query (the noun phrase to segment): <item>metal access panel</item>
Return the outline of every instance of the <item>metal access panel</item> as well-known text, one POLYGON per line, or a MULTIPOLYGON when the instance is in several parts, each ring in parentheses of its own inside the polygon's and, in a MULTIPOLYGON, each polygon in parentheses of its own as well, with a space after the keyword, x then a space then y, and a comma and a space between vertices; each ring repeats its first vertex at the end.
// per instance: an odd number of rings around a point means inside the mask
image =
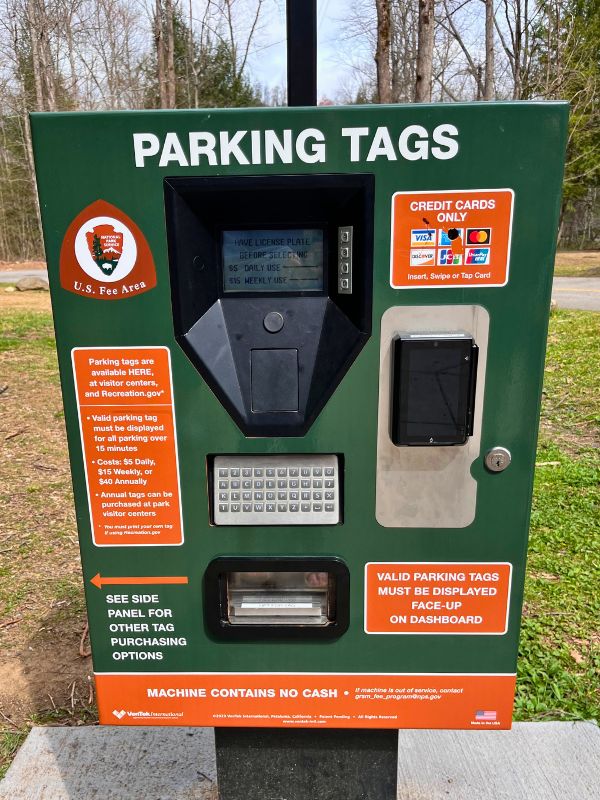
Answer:
POLYGON ((475 104, 33 115, 32 127, 101 722, 116 725, 166 725, 385 728, 509 728, 511 721, 539 407, 568 112, 562 103, 483 103, 475 104))

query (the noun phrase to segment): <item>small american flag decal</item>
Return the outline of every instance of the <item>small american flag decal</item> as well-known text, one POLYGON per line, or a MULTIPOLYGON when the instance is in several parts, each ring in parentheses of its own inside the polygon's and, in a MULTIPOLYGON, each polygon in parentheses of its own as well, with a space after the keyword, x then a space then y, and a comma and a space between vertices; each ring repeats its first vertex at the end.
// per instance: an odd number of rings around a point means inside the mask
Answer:
POLYGON ((497 713, 494 709, 494 711, 481 710, 477 710, 475 714, 475 721, 497 721, 497 713))

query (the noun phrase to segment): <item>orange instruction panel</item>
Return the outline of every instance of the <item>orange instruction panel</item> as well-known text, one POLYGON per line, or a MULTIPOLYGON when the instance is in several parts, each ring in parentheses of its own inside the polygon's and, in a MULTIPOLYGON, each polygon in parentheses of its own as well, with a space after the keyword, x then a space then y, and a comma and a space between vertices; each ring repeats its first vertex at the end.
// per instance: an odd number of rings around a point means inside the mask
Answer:
POLYGON ((72 357, 92 530, 93 541, 98 546, 131 545, 178 545, 183 541, 178 464, 169 349, 165 347, 104 348, 73 348, 72 357))
POLYGON ((239 673, 133 674, 95 673, 100 723, 116 725, 167 725, 276 727, 399 728, 510 729, 516 676, 504 674, 363 674, 239 673))
POLYGON ((508 563, 456 563, 452 562, 390 563, 373 562, 365 565, 365 633, 376 634, 503 634, 507 631, 512 565, 508 563))
POLYGON ((491 189, 487 190, 396 192, 392 199, 391 286, 395 288, 410 288, 480 286, 504 286, 508 281, 514 192, 510 189, 491 189))

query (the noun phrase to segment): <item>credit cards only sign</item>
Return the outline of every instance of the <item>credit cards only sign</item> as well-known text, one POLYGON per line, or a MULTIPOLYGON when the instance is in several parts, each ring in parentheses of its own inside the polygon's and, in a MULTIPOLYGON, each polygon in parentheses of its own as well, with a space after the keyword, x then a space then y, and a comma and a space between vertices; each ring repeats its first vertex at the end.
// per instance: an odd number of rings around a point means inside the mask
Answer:
POLYGON ((504 286, 508 281, 514 192, 510 189, 456 191, 396 192, 392 199, 391 262, 391 285, 395 288, 427 288, 477 286, 504 286))

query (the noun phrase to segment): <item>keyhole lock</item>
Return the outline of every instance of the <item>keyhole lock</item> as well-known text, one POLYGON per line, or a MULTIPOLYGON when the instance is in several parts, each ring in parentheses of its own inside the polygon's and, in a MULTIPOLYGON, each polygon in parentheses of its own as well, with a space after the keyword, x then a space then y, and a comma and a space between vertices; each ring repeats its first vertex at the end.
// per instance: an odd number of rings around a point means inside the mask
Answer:
POLYGON ((496 473, 501 472, 507 468, 511 462, 511 454, 509 450, 503 447, 497 446, 488 451, 485 456, 485 465, 488 470, 496 473))

